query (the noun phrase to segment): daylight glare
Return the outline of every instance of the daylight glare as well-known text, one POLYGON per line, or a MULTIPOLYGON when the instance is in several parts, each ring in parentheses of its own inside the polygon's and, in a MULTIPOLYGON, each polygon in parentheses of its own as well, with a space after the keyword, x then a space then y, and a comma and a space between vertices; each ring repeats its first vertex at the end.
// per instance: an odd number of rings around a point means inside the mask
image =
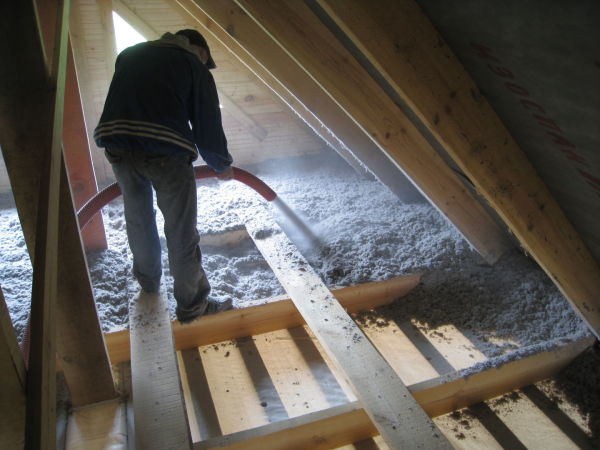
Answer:
POLYGON ((147 40, 129 24, 115 12, 113 10, 113 20, 115 32, 115 36, 117 53, 119 53, 123 50, 128 47, 147 40))

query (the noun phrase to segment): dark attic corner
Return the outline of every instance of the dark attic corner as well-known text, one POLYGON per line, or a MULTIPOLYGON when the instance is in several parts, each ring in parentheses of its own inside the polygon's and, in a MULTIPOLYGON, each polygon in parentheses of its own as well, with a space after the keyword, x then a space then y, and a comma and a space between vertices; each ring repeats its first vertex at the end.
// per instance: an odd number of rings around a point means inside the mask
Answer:
POLYGON ((548 1, 316 0, 39 0, 1 3, 0 80, 0 449, 326 449, 473 448, 591 449, 599 446, 600 190, 598 56, 600 4, 592 0, 571 3, 548 1), (140 231, 155 221, 158 235, 153 248, 158 275, 151 287, 133 262, 132 242, 153 243, 133 228, 131 191, 122 175, 126 164, 153 180, 145 197, 149 215, 140 231), (182 285, 197 286, 194 276, 181 276, 173 222, 182 223, 187 212, 201 237, 192 273, 201 265, 211 286, 207 308, 182 309, 182 285), (165 179, 179 187, 192 177, 191 158, 195 167, 197 201, 171 213, 179 195, 164 203, 165 179), (227 142, 205 137, 222 129, 227 142))

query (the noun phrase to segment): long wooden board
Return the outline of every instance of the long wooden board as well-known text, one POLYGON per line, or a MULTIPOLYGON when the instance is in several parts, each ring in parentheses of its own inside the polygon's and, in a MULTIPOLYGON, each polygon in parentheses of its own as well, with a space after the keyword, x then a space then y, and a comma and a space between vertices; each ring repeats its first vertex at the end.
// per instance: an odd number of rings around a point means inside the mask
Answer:
MULTIPOLYGON (((56 18, 56 31, 50 77, 50 81, 46 87, 52 108, 40 118, 41 128, 47 130, 47 138, 38 143, 45 151, 42 157, 43 163, 40 177, 36 226, 35 232, 36 240, 33 262, 33 272, 30 323, 30 351, 27 369, 27 387, 25 439, 25 449, 53 449, 56 444, 56 324, 58 265, 59 208, 62 165, 62 143, 63 115, 68 43, 68 20, 70 8, 70 0, 57 4, 51 15, 56 18)), ((37 31, 36 27, 29 33, 37 31)))
POLYGON ((177 5, 196 20, 202 31, 212 35, 273 91, 353 167, 360 173, 365 172, 364 164, 385 185, 403 201, 407 202, 422 201, 422 197, 413 185, 396 167, 392 165, 387 157, 377 146, 321 89, 282 49, 273 42, 231 0, 225 0, 194 2, 194 0, 168 0, 172 4, 177 5))
MULTIPOLYGON (((484 370, 467 378, 459 378, 453 381, 447 381, 448 376, 440 377, 410 385, 409 389, 430 417, 435 417, 492 398, 518 388, 526 386, 556 374, 578 355, 593 343, 593 339, 587 338, 567 344, 558 348, 484 370)), ((282 448, 283 442, 293 448, 331 448, 338 445, 350 444, 374 436, 377 432, 368 416, 361 408, 359 402, 350 402, 343 405, 329 408, 295 418, 264 425, 256 428, 209 439, 194 444, 194 450, 212 448, 268 450, 282 448)))
MULTIPOLYGON (((261 305, 240 309, 227 311, 204 317, 184 326, 175 321, 171 324, 173 328, 177 350, 182 350, 276 330, 295 327, 304 324, 304 320, 290 299, 280 298, 261 305)), ((417 274, 398 277, 384 281, 370 283, 334 290, 333 293, 349 313, 370 309, 387 304, 404 295, 418 285, 421 275, 417 274)), ((130 360, 130 334, 128 330, 105 334, 106 344, 112 365, 130 360)))
POLYGON ((287 237, 275 223, 268 223, 269 228, 265 229, 265 220, 259 221, 256 217, 246 222, 246 226, 257 247, 269 264, 301 314, 328 354, 338 366, 351 384, 358 399, 388 445, 392 448, 450 448, 449 443, 417 403, 398 376, 383 358, 287 237))
MULTIPOLYGON (((377 432, 368 417, 354 401, 353 395, 322 398, 325 392, 331 394, 332 386, 324 375, 326 367, 334 369, 321 348, 318 352, 324 359, 309 356, 305 349, 318 345, 318 341, 304 332, 304 327, 257 335, 249 339, 230 341, 186 351, 194 354, 181 367, 189 373, 193 370, 195 378, 206 372, 208 378, 194 381, 200 385, 184 382, 184 390, 205 392, 196 399, 203 405, 215 404, 219 410, 217 428, 221 425, 224 437, 206 432, 207 420, 187 412, 193 429, 195 423, 205 430, 196 435, 194 448, 246 448, 279 449, 284 441, 292 448, 330 448, 370 437, 377 432), (281 413, 274 418, 268 409, 273 407, 280 402, 289 415, 289 420, 281 413), (316 376, 317 385, 310 380, 316 376)), ((485 362, 480 372, 467 377, 458 372, 427 378, 426 372, 407 385, 419 403, 432 418, 497 396, 556 374, 580 353, 593 343, 593 339, 587 338, 505 363, 499 358, 485 362)), ((460 354, 468 354, 472 351, 461 347, 448 356, 449 361, 461 360, 460 354)), ((412 364, 420 354, 417 347, 403 357, 412 364)), ((412 377, 405 367, 398 373, 403 379, 412 377)), ((337 381, 344 382, 338 373, 337 381)), ((447 336, 460 336, 458 332, 447 336)), ((385 357, 395 356, 385 352, 385 357)))
POLYGON ((182 449, 189 449, 191 444, 181 388, 180 379, 166 300, 161 294, 153 294, 141 293, 130 306, 131 351, 132 388, 135 428, 136 448, 147 450, 182 449))
MULTIPOLYGON (((377 69, 392 87, 412 109, 511 229, 528 253, 532 255, 595 333, 600 337, 600 265, 594 259, 525 155, 451 50, 441 40, 438 33, 414 0, 379 0, 375 8, 368 0, 317 0, 377 69)), ((493 60, 489 59, 492 68, 503 70, 493 60)))
MULTIPOLYGON (((36 18, 32 9, 15 12, 17 8, 25 8, 28 2, 4 2, 1 16, 3 36, 0 49, 3 59, 12 63, 2 65, 0 84, 0 143, 9 176, 29 254, 34 261, 35 237, 42 168, 46 163, 45 154, 49 148, 42 143, 51 141, 48 132, 40 123, 52 108, 50 90, 43 46, 37 28, 36 18), (20 34, 22 39, 15 40, 11 37, 20 34)), ((57 352, 71 391, 74 404, 79 405, 105 400, 116 396, 109 361, 106 353, 74 212, 69 183, 65 171, 61 168, 60 185, 60 208, 53 208, 54 212, 59 212, 60 245, 58 249, 58 286, 56 315, 57 327, 57 352)), ((59 168, 63 163, 60 159, 55 163, 59 168)))
POLYGON ((377 430, 356 401, 347 404, 308 414, 287 420, 273 423, 249 430, 211 439, 193 444, 193 450, 201 450, 215 448, 225 448, 229 450, 264 450, 288 448, 308 448, 312 450, 329 449, 342 445, 359 441, 377 435, 377 430))
POLYGON ((502 231, 454 172, 439 155, 393 99, 371 77, 304 2, 289 0, 236 0, 237 4, 293 58, 321 87, 377 144, 400 169, 405 173, 440 212, 447 217, 488 262, 495 262, 508 247, 502 231))

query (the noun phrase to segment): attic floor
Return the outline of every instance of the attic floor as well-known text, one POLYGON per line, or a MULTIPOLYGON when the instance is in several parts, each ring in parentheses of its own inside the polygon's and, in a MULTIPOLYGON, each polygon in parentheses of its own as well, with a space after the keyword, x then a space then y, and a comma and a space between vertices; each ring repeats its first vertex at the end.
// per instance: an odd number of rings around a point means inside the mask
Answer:
MULTIPOLYGON (((333 153, 321 156, 278 161, 245 168, 263 178, 313 230, 319 239, 318 246, 307 244, 297 237, 296 242, 328 286, 344 286, 385 279, 403 274, 419 272, 424 274, 423 283, 400 303, 380 309, 377 314, 363 315, 359 320, 374 323, 383 328, 402 326, 429 337, 437 337, 441 345, 454 346, 446 337, 449 330, 458 330, 468 339, 476 353, 501 361, 516 350, 542 351, 558 341, 576 340, 588 333, 555 287, 532 261, 516 250, 506 255, 493 267, 488 267, 451 226, 428 204, 402 204, 378 182, 359 176, 333 153)), ((118 201, 106 208, 104 215, 109 241, 109 250, 87 255, 100 316, 105 332, 127 326, 127 300, 138 291, 129 273, 130 260, 125 237, 121 206, 118 201)), ((237 308, 255 304, 283 292, 271 271, 250 243, 243 241, 237 245, 218 247, 203 244, 204 262, 213 285, 213 295, 216 299, 233 298, 237 308)), ((17 331, 22 335, 30 292, 31 270, 15 209, 7 208, 0 213, 0 281, 17 331)), ((245 214, 252 214, 264 204, 252 191, 233 182, 225 184, 204 180, 199 186, 199 227, 202 235, 216 235, 241 229, 245 214)), ((597 423, 597 411, 583 407, 592 423, 597 423)), ((165 285, 171 285, 165 256, 165 285)), ((598 376, 591 367, 589 378, 597 381, 598 376)), ((440 366, 436 368, 444 374, 444 363, 439 358, 440 366)), ((455 434, 469 435, 459 427, 455 434)), ((171 311, 175 306, 169 291, 171 311)), ((599 436, 596 426, 593 435, 599 436)))

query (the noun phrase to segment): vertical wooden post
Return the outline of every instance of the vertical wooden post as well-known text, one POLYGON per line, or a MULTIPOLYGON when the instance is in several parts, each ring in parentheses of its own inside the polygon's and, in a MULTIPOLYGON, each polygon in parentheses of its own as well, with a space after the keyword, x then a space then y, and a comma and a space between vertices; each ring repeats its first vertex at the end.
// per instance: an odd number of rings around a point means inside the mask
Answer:
POLYGON ((60 1, 57 12, 55 47, 53 51, 51 76, 48 88, 54 91, 50 96, 52 109, 46 116, 41 118, 41 126, 48 130, 49 140, 40 143, 47 148, 39 186, 38 207, 32 293, 31 318, 30 357, 27 376, 27 397, 25 439, 25 449, 54 449, 56 442, 56 426, 55 422, 56 394, 56 329, 55 316, 57 289, 58 246, 60 181, 62 162, 62 139, 64 91, 65 86, 68 34, 69 0, 60 1))
MULTIPOLYGON (((12 63, 0 65, 0 142, 25 238, 36 272, 33 293, 33 305, 32 330, 41 327, 41 323, 50 323, 46 336, 50 338, 54 321, 51 315, 56 314, 57 351, 72 397, 73 404, 79 405, 105 400, 116 396, 110 365, 99 323, 76 220, 66 171, 62 168, 61 151, 62 122, 53 136, 53 119, 57 95, 63 98, 65 91, 57 92, 51 80, 64 79, 64 73, 51 79, 48 73, 33 2, 0 2, 0 59, 12 63), (40 298, 56 299, 56 311, 46 311, 44 301, 36 300, 40 298), (49 162, 50 143, 53 139, 59 155, 49 162), (54 178, 60 176, 59 182, 49 190, 48 180, 50 167, 54 178), (58 216, 59 224, 46 227, 43 217, 53 220, 58 216), (53 200, 51 208, 43 201, 44 197, 53 200), (53 202, 57 191, 60 198, 59 203, 53 202), (50 252, 46 251, 44 241, 48 242, 50 252), (44 262, 48 275, 44 274, 44 262), (52 280, 58 276, 58 284, 52 280)), ((50 363, 36 367, 39 378, 45 373, 47 381, 54 376, 52 364, 57 356, 43 344, 38 350, 52 357, 50 363)), ((45 398, 50 399, 43 387, 45 398)), ((66 52, 63 59, 66 64, 66 52)))

